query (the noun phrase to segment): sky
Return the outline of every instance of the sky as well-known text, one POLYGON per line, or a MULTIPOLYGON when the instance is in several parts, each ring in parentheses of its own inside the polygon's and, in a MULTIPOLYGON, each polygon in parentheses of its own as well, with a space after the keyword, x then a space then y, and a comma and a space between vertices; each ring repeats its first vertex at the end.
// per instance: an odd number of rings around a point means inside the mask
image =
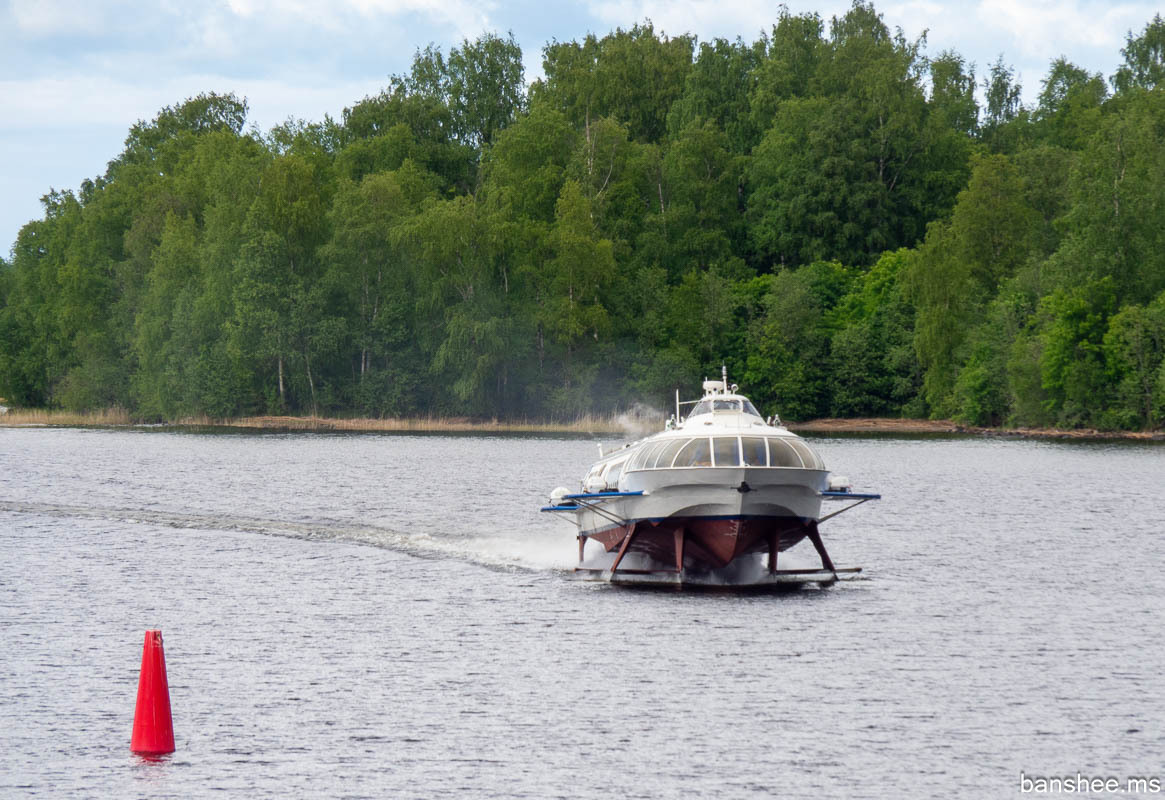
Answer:
MULTIPOLYGON (((383 89, 390 75, 408 72, 415 51, 431 42, 446 51, 485 32, 512 33, 523 50, 527 81, 541 76, 541 48, 550 40, 566 41, 651 19, 657 32, 752 41, 775 24, 781 4, 757 0, 581 0, 571 3, 531 0, 473 2, 466 0, 169 0, 0 0, 0 253, 8 254, 21 226, 43 215, 39 199, 51 189, 77 189, 82 180, 104 174, 107 163, 121 152, 129 128, 139 120, 152 120, 160 110, 203 92, 235 93, 248 99, 251 123, 265 131, 288 118, 320 121, 383 89)), ((928 55, 952 49, 974 64, 980 79, 999 56, 1018 73, 1026 103, 1033 103, 1051 61, 1060 56, 1107 78, 1116 71, 1129 30, 1138 35, 1159 8, 1156 2, 1076 0, 874 0, 886 24, 913 39, 926 31, 928 55)), ((848 0, 786 1, 790 13, 818 12, 826 22, 847 10, 848 0)))

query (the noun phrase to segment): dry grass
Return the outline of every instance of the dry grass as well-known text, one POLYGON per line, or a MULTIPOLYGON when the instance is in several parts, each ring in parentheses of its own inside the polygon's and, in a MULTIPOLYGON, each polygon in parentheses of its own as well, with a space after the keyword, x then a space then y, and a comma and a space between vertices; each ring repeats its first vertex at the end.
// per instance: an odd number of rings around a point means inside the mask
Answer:
POLYGON ((789 430, 800 433, 884 433, 907 434, 934 433, 958 433, 961 429, 956 423, 944 420, 871 418, 824 418, 798 423, 791 422, 785 423, 789 430))
MULTIPOLYGON (((421 417, 417 418, 338 418, 283 416, 258 416, 227 419, 212 418, 204 415, 179 419, 165 424, 183 427, 230 427, 252 429, 298 431, 437 432, 562 433, 627 435, 631 432, 625 415, 594 416, 585 414, 572 421, 554 422, 524 420, 476 420, 468 418, 421 417)), ((129 426, 135 424, 128 411, 118 408, 92 412, 72 412, 36 409, 13 409, 0 416, 0 426, 129 426)), ((651 429, 657 430, 663 425, 661 421, 651 429)))
POLYGON ((0 425, 11 426, 43 425, 52 426, 112 426, 131 425, 132 421, 128 411, 117 407, 95 411, 85 412, 73 412, 58 410, 32 409, 10 409, 7 413, 0 415, 0 425))
POLYGON ((861 434, 882 433, 905 435, 944 433, 970 434, 988 436, 1042 439, 1106 439, 1165 440, 1165 431, 1102 431, 1095 429, 1019 428, 994 428, 964 425, 947 420, 873 418, 855 419, 840 419, 832 418, 814 420, 801 423, 788 423, 787 427, 794 432, 806 434, 851 433, 861 434))
POLYGON ((524 420, 474 420, 467 418, 445 418, 433 417, 411 418, 334 418, 279 416, 248 417, 214 423, 234 427, 283 430, 341 431, 449 432, 559 433, 587 433, 624 434, 626 429, 617 416, 603 417, 585 415, 568 422, 548 422, 524 420))

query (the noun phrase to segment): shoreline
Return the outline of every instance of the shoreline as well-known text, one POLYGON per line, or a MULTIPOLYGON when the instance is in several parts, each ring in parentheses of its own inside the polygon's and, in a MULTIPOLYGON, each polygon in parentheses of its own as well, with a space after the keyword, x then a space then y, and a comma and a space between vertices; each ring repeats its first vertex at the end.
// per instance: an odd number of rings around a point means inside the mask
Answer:
MULTIPOLYGON (((139 427, 184 428, 212 428, 278 431, 559 434, 625 436, 644 436, 662 429, 662 421, 620 414, 603 417, 586 415, 570 422, 554 422, 523 420, 475 420, 467 417, 361 418, 342 418, 263 415, 228 419, 215 419, 207 417, 187 418, 161 423, 137 423, 123 409, 108 409, 103 411, 82 413, 39 410, 12 410, 0 415, 0 427, 68 427, 135 428, 139 427)), ((810 435, 869 434, 906 436, 927 435, 957 435, 1031 439, 1165 441, 1165 431, 1103 431, 1095 429, 999 428, 965 425, 947 420, 877 418, 824 418, 802 422, 785 422, 791 432, 810 435)))
POLYGON ((1018 428, 987 427, 966 425, 947 420, 877 418, 825 418, 799 423, 787 423, 788 429, 799 434, 827 434, 850 433, 856 434, 929 435, 938 434, 1033 439, 1107 440, 1165 441, 1165 431, 1103 431, 1096 429, 1018 428))
MULTIPOLYGON (((625 415, 601 417, 587 415, 570 422, 554 422, 523 420, 474 419, 466 417, 344 418, 280 415, 265 415, 220 419, 205 417, 190 417, 157 423, 146 423, 133 420, 129 413, 119 408, 96 412, 74 412, 39 410, 13 410, 0 416, 0 427, 87 427, 110 428, 167 428, 188 429, 207 428, 278 431, 339 432, 494 433, 541 433, 625 435, 639 420, 632 420, 625 415)), ((643 420, 643 430, 661 428, 663 423, 643 420)))

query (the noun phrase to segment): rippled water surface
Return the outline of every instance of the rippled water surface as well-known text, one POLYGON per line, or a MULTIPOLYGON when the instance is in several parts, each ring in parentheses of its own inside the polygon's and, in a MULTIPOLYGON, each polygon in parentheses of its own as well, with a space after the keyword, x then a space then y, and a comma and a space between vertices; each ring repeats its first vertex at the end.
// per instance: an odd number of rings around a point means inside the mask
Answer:
POLYGON ((231 434, 8 428, 0 437, 0 796, 197 798, 219 796, 360 797, 1012 797, 1022 775, 1161 775, 1165 745, 1162 623, 1165 619, 1165 446, 1147 444, 1048 443, 981 439, 817 439, 827 466, 886 497, 824 524, 822 533, 838 566, 863 565, 865 579, 827 589, 768 594, 677 593, 623 589, 569 579, 576 549, 571 525, 536 512, 552 486, 573 485, 598 452, 592 440, 461 436, 231 434), (158 764, 128 753, 143 630, 164 630, 178 752, 158 764))

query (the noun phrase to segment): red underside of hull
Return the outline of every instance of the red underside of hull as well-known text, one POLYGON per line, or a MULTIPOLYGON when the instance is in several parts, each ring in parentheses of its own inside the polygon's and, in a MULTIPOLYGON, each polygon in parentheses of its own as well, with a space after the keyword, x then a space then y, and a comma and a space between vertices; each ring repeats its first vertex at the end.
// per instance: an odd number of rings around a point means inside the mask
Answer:
POLYGON ((629 533, 632 537, 627 546, 627 552, 642 553, 663 564, 675 564, 677 547, 682 548, 684 567, 721 568, 744 555, 788 550, 810 534, 812 522, 790 517, 764 517, 729 519, 718 519, 671 517, 656 522, 642 521, 582 535, 601 543, 609 553, 621 548, 629 533))

